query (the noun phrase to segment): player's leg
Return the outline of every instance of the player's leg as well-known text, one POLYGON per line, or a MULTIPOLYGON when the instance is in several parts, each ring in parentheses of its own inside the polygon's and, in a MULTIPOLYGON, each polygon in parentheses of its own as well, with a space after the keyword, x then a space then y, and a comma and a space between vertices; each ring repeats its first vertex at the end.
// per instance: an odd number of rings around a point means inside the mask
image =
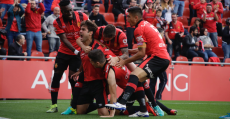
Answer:
POLYGON ((127 64, 126 65, 126 66, 131 72, 134 71, 137 66, 132 62, 127 64))
POLYGON ((83 104, 81 105, 77 105, 77 114, 86 114, 87 110, 89 106, 89 104, 83 104))
POLYGON ((160 82, 158 90, 156 94, 156 98, 157 100, 161 100, 162 96, 162 93, 164 89, 167 82, 167 75, 165 70, 163 73, 162 73, 158 76, 160 80, 160 82))
POLYGON ((51 107, 47 112, 49 113, 56 112, 58 111, 57 106, 57 101, 58 93, 60 85, 60 81, 63 74, 64 70, 66 70, 68 66, 68 63, 66 62, 68 57, 67 55, 62 53, 58 52, 58 56, 57 54, 54 66, 54 74, 51 84, 51 99, 52 103, 51 107))

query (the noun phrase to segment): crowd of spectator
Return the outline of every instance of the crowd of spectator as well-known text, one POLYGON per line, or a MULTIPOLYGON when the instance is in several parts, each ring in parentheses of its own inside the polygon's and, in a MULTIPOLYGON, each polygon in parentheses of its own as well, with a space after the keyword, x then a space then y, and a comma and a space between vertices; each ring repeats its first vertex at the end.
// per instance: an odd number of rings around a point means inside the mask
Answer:
MULTIPOLYGON (((126 31, 129 47, 129 49, 133 48, 133 34, 135 27, 129 25, 127 21, 127 10, 128 8, 137 6, 143 9, 143 19, 149 22, 158 28, 163 28, 165 32, 165 40, 169 54, 174 60, 181 55, 185 56, 189 59, 196 57, 202 57, 204 61, 208 61, 210 57, 219 57, 211 50, 216 47, 222 47, 224 54, 224 61, 226 58, 230 58, 230 42, 229 19, 226 19, 226 22, 222 20, 224 11, 229 11, 230 4, 230 0, 154 0, 82 0, 82 8, 85 9, 89 16, 89 18, 99 26, 107 25, 108 23, 102 12, 100 14, 100 5, 104 6, 105 12, 109 12, 110 9, 116 20, 120 14, 124 15, 125 26, 122 26, 122 30, 126 31), (189 24, 185 24, 179 20, 184 16, 184 11, 188 6, 190 15, 187 19, 189 24), (222 38, 222 46, 219 46, 217 40, 218 36, 222 38), (191 21, 195 18, 194 22, 191 21), (113 8, 110 8, 111 4, 113 8)), ((5 26, 3 28, 7 31, 6 38, 8 42, 8 55, 14 55, 9 52, 12 44, 22 46, 19 42, 19 38, 23 39, 20 34, 24 35, 26 40, 26 52, 22 54, 30 56, 33 42, 36 44, 36 50, 42 52, 42 44, 43 40, 48 40, 49 46, 49 52, 57 51, 60 44, 60 39, 56 34, 53 25, 53 21, 61 15, 59 4, 60 0, 1 0, 0 5, 0 12, 1 20, 4 24, 4 18, 7 13, 7 19, 5 19, 5 26)), ((3 45, 0 44, 0 49, 3 49, 3 45)), ((0 37, 4 37, 2 33, 0 37)))

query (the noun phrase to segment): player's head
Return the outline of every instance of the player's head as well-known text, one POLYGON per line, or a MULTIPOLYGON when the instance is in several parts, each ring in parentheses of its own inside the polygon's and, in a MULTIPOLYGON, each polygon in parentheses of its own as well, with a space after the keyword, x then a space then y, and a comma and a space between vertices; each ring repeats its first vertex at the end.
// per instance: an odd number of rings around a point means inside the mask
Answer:
POLYGON ((164 29, 160 28, 157 28, 158 32, 160 33, 163 38, 164 36, 164 29))
POLYGON ((130 0, 130 7, 133 7, 137 5, 137 1, 135 0, 130 0))
POLYGON ((99 13, 99 5, 94 5, 93 10, 93 14, 96 15, 99 13))
POLYGON ((172 13, 171 18, 172 16, 172 22, 174 22, 174 24, 177 20, 177 14, 176 13, 172 13))
POLYGON ((103 67, 105 62, 106 62, 106 59, 104 54, 101 50, 97 49, 95 49, 91 51, 88 53, 89 60, 90 58, 90 63, 96 68, 102 68, 103 67))
POLYGON ((157 17, 161 17, 162 15, 162 10, 158 9, 156 11, 156 15, 157 17))
POLYGON ((116 27, 113 25, 110 24, 106 26, 103 31, 103 36, 104 40, 103 38, 104 41, 109 41, 113 39, 115 37, 116 33, 116 27))
POLYGON ((207 4, 206 7, 207 13, 210 13, 212 10, 212 5, 211 4, 207 4))
POLYGON ((84 42, 92 38, 93 34, 95 33, 97 29, 97 25, 93 22, 89 20, 85 20, 87 21, 82 21, 80 27, 81 25, 80 30, 80 37, 82 38, 81 41, 84 42))
POLYGON ((35 9, 36 7, 36 1, 34 0, 30 0, 31 8, 31 9, 35 9))
POLYGON ((196 26, 192 26, 191 28, 190 26, 190 34, 194 36, 197 36, 198 32, 198 28, 196 26))
POLYGON ((128 9, 127 21, 129 22, 131 26, 135 26, 142 18, 142 12, 141 8, 137 7, 132 7, 128 9))
POLYGON ((25 44, 25 37, 23 35, 19 34, 16 38, 15 41, 16 41, 21 45, 25 44))
POLYGON ((73 11, 72 6, 69 0, 62 0, 59 4, 62 14, 63 18, 70 20, 73 19, 73 11))

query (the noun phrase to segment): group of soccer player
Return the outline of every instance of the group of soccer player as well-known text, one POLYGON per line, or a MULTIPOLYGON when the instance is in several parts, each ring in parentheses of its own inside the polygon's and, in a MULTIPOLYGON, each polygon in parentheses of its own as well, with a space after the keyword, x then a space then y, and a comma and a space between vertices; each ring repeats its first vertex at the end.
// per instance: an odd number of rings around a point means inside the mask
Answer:
POLYGON ((102 117, 112 117, 115 115, 129 115, 129 117, 149 117, 149 113, 151 113, 155 116, 164 116, 164 111, 169 115, 176 115, 178 111, 168 108, 158 101, 154 99, 154 96, 148 84, 147 79, 151 80, 166 70, 170 62, 170 58, 162 38, 162 34, 152 25, 146 21, 142 21, 142 10, 137 7, 132 7, 128 9, 127 19, 131 26, 135 26, 134 37, 134 42, 137 43, 138 49, 128 49, 126 34, 121 30, 112 25, 98 27, 94 22, 90 21, 84 13, 73 11, 72 7, 69 0, 62 0, 59 4, 62 14, 63 15, 55 20, 53 24, 55 28, 56 33, 62 41, 54 64, 54 76, 51 85, 51 97, 52 103, 51 107, 47 112, 49 113, 58 112, 57 101, 58 93, 60 85, 60 81, 63 73, 69 65, 69 79, 72 89, 72 96, 70 106, 67 110, 61 113, 62 115, 77 114, 86 114, 97 109, 99 115, 102 117), (144 57, 145 55, 149 56, 137 67, 133 62, 144 57), (117 100, 116 86, 119 86, 123 91, 122 95, 117 100), (140 106, 133 106, 136 99, 140 106), (108 102, 107 94, 110 94, 110 101, 108 102), (130 53, 135 54, 129 58, 130 53), (96 103, 93 102, 95 98, 96 103))

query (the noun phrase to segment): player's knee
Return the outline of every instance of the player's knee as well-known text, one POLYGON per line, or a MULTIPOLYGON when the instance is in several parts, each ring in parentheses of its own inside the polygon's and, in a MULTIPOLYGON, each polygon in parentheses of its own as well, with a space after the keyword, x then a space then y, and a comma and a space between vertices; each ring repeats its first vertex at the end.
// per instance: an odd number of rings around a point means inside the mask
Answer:
POLYGON ((109 114, 108 110, 104 107, 105 108, 102 108, 98 109, 98 115, 103 116, 108 116, 109 114))

